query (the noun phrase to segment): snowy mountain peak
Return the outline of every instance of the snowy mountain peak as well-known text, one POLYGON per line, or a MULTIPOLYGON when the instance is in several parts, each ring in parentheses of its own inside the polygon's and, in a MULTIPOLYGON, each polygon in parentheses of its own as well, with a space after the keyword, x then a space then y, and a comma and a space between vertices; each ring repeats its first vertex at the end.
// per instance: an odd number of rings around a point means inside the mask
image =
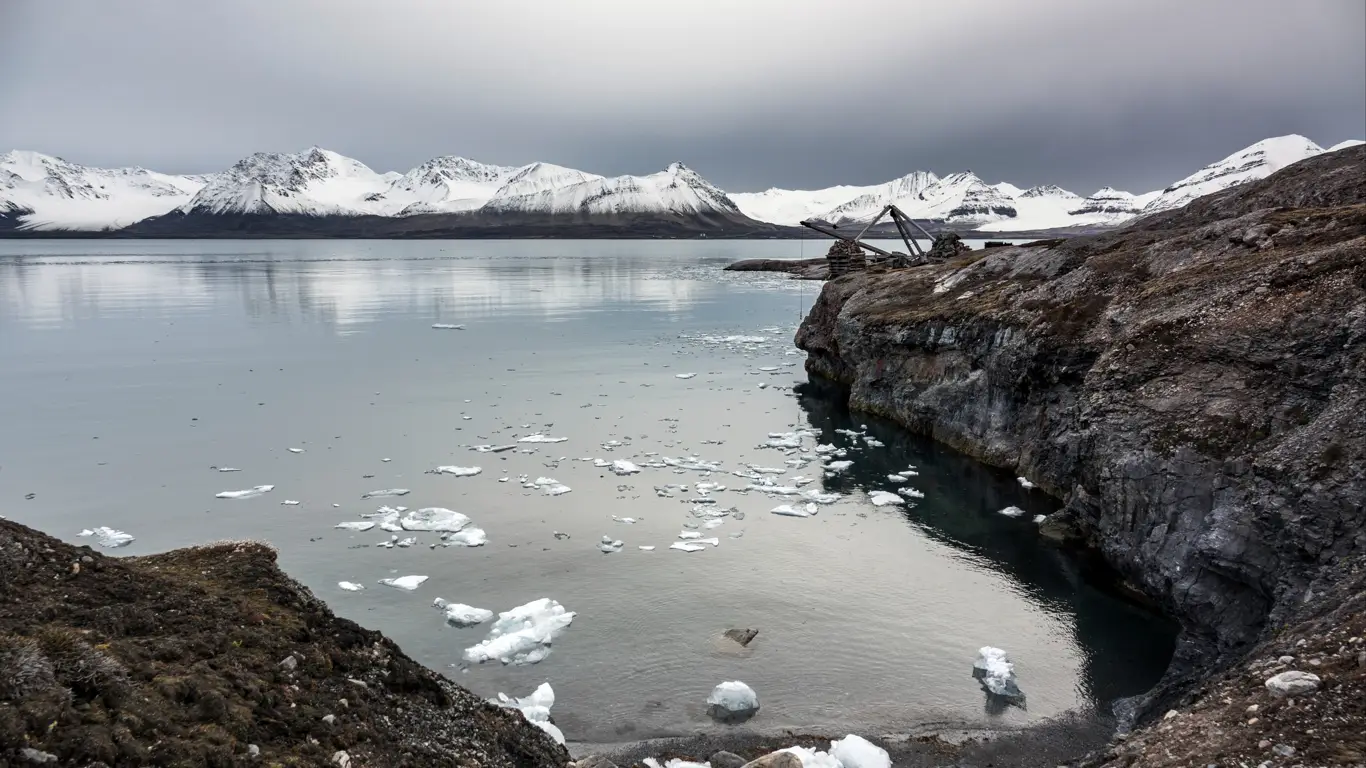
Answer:
POLYGON ((96 230, 116 228, 158 213, 163 213, 186 201, 203 184, 194 178, 165 175, 140 168, 93 168, 68 162, 58 157, 25 150, 14 150, 0 156, 0 212, 20 215, 20 229, 96 230))
POLYGON ((1029 189, 1019 194, 1019 197, 1028 198, 1050 197, 1069 198, 1080 198, 1080 196, 1067 190, 1055 185, 1041 185, 1029 189))
POLYGON ((505 194, 503 188, 479 210, 486 213, 516 213, 564 216, 602 215, 609 216, 649 214, 653 215, 718 216, 729 218, 744 215, 726 194, 680 163, 673 163, 663 171, 645 176, 622 176, 606 178, 584 174, 585 180, 563 186, 553 187, 522 194, 505 194))
POLYGON ((255 153, 241 160, 202 188, 183 209, 186 213, 245 214, 354 215, 375 212, 375 203, 390 185, 384 177, 356 160, 319 147, 312 147, 300 153, 255 153))
POLYGON ((1325 151, 1331 152, 1365 144, 1366 144, 1366 141, 1358 139, 1349 139, 1333 145, 1326 150, 1325 151))
POLYGON ((1321 147, 1303 136, 1291 134, 1262 140, 1202 169, 1168 187, 1142 210, 1145 215, 1181 207, 1199 197, 1263 178, 1291 164, 1323 152, 1321 147))

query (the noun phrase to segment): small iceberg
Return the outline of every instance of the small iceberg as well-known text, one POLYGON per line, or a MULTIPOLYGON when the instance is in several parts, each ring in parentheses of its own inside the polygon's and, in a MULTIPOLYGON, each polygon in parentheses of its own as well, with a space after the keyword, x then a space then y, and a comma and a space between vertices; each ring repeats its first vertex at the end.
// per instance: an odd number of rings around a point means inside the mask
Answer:
POLYGON ((1034 516, 1033 521, 1034 524, 1041 524, 1047 519, 1047 515, 1040 514, 1034 516))
POLYGON ((365 588, 362 584, 346 581, 338 582, 338 586, 341 590, 354 592, 357 591, 361 591, 365 588))
POLYGON ((751 719, 759 710, 760 706, 758 696, 751 687, 740 681, 722 682, 716 686, 707 699, 708 715, 719 722, 728 723, 738 723, 751 719))
POLYGON ((98 545, 107 548, 118 548, 133 543, 135 537, 122 531, 108 527, 101 526, 93 529, 84 529, 77 535, 83 537, 96 537, 98 545))
POLYGON ((531 695, 523 698, 511 698, 500 692, 497 699, 491 701, 496 705, 520 710, 527 721, 546 732, 558 743, 563 746, 566 742, 562 731, 550 721, 550 710, 554 703, 554 692, 549 683, 542 683, 531 695))
POLYGON ((287 449, 291 453, 298 454, 304 452, 304 448, 291 447, 287 449))
POLYGON ((461 324, 437 323, 431 325, 432 329, 445 330, 465 330, 465 325, 461 324))
POLYGON ((675 378, 685 380, 694 378, 698 374, 694 373, 681 373, 675 375, 675 378))
POLYGON ((905 497, 915 499, 924 498, 924 493, 911 487, 898 488, 897 493, 905 497))
POLYGON ((550 654, 552 642, 570 626, 575 615, 557 602, 548 598, 542 598, 500 614, 485 640, 465 650, 464 659, 472 663, 495 661, 505 664, 520 665, 539 663, 550 654))
POLYGON ((617 522, 627 524, 634 524, 638 522, 637 519, 630 517, 619 517, 615 515, 611 515, 611 519, 617 522))
POLYGON ((1033 489, 1035 486, 1035 484, 1026 478, 1021 476, 1016 479, 1022 487, 1026 489, 1033 489))
POLYGON ((851 734, 840 740, 831 742, 829 755, 839 761, 843 768, 891 768, 892 762, 888 752, 884 749, 859 736, 851 734))
POLYGON ((459 477, 466 477, 478 475, 482 472, 482 467, 466 467, 448 465, 436 467, 431 473, 434 474, 447 474, 459 477))
POLYGON ((895 493, 880 490, 869 493, 869 498, 872 504, 879 507, 894 505, 901 505, 905 503, 903 498, 895 493))
POLYGON ((227 499, 247 499, 257 497, 274 489, 275 485, 260 485, 249 489, 234 491, 227 491, 221 492, 215 495, 216 498, 227 499))
POLYGON ((620 540, 614 540, 607 536, 603 536, 597 548, 604 553, 615 553, 620 551, 624 543, 620 540))
POLYGON ((653 551, 657 548, 653 545, 641 545, 637 548, 642 551, 653 551))
POLYGON ((443 536, 446 546, 454 546, 477 547, 482 546, 488 542, 487 534, 483 529, 471 526, 456 532, 447 534, 443 536))
POLYGON ((826 493, 816 489, 809 489, 801 492, 800 496, 810 502, 821 505, 829 505, 837 502, 843 497, 836 493, 826 493))
POLYGON ((518 443, 558 443, 565 442, 569 439, 566 437, 553 437, 538 433, 518 439, 518 443))
POLYGON ((703 550, 707 547, 699 541, 679 541, 671 544, 669 548, 673 550, 677 550, 685 552, 694 552, 703 550))
POLYGON ((287 499, 280 502, 280 505, 291 506, 296 506, 300 504, 300 502, 296 500, 291 500, 287 499))
POLYGON ((499 453, 517 449, 515 445, 500 445, 496 446, 492 445, 479 445, 473 446, 472 450, 483 453, 499 453))
POLYGON ((218 467, 217 470, 219 472, 238 472, 242 471, 238 468, 230 467, 218 467))
POLYGON ((423 575, 409 575, 400 577, 379 579, 379 583, 388 586, 409 591, 416 589, 430 577, 423 575))
POLYGON ((399 521, 400 528, 406 531, 423 531, 456 532, 460 531, 471 523, 471 519, 464 514, 445 508, 432 507, 415 510, 407 513, 399 521))
POLYGON ((894 483, 899 483, 897 484, 908 482, 908 477, 902 474, 891 474, 887 475, 887 481, 894 483))
POLYGON ((979 654, 973 668, 973 676, 979 680, 983 688, 991 695, 1017 702, 1023 701, 1025 697, 1018 687, 1013 666, 1004 650, 988 646, 979 649, 979 654))
POLYGON ((540 488, 546 495, 555 496, 570 492, 572 489, 553 478, 547 477, 538 477, 536 480, 528 484, 527 487, 540 488))
POLYGON ((1009 506, 998 511, 999 514, 1012 518, 1017 518, 1023 516, 1026 511, 1016 506, 1009 506))
POLYGON ((492 619, 494 615, 492 611, 474 607, 460 603, 449 603, 441 598, 436 598, 433 602, 433 606, 444 612, 444 617, 447 624, 461 628, 466 628, 478 625, 492 619))
POLYGON ((618 476, 627 476, 639 473, 642 469, 632 462, 624 460, 615 460, 611 462, 611 471, 618 476))
POLYGON ((343 522, 333 526, 338 529, 360 532, 368 531, 375 527, 376 523, 373 521, 356 521, 352 522, 343 522))
POLYGON ((403 496, 411 493, 410 489, 400 488, 394 488, 390 489, 384 489, 368 492, 362 495, 362 499, 378 498, 403 496))
POLYGON ((771 510, 772 514, 783 516, 807 518, 815 515, 817 510, 816 504, 807 502, 809 503, 796 505, 788 504, 783 504, 776 507, 771 510))
POLYGON ((828 473, 837 473, 844 472, 852 466, 853 462, 852 460, 841 460, 828 463, 825 468, 828 473))

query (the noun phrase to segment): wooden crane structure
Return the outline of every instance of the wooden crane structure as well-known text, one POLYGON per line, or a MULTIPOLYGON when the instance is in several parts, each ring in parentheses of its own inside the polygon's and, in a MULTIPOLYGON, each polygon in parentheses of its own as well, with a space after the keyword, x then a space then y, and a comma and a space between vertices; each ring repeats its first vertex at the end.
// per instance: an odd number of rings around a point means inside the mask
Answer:
POLYGON ((905 267, 929 262, 929 257, 925 250, 916 242, 912 230, 918 231, 920 235, 931 241, 936 239, 895 205, 889 204, 856 235, 851 236, 839 231, 837 227, 822 221, 812 220, 804 220, 799 223, 803 226, 826 235, 846 242, 877 255, 891 267, 905 267), (901 238, 907 249, 905 253, 888 251, 865 242, 861 239, 871 228, 889 214, 901 238))

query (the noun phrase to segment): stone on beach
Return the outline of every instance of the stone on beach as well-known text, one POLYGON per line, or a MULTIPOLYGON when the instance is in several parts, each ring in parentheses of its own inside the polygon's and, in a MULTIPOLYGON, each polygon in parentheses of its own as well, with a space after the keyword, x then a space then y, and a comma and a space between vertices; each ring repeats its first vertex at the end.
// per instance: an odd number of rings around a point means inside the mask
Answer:
POLYGON ((1280 673, 1266 680, 1265 685, 1268 691, 1277 696, 1286 696, 1313 693, 1319 689, 1321 681, 1316 674, 1293 670, 1280 673))
POLYGON ((760 707, 758 696, 751 687, 740 681, 722 682, 715 687, 707 699, 709 716, 722 723, 736 723, 743 722, 753 717, 758 711, 760 707))

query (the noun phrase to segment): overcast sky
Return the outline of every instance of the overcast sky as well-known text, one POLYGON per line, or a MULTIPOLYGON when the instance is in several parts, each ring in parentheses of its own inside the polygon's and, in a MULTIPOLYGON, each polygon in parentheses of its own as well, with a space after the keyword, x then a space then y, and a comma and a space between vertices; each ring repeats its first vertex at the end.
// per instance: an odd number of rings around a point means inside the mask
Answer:
POLYGON ((1350 0, 711 0, 665 3, 652 0, 383 0, 0 0, 0 148, 34 149, 91 165, 140 165, 173 173, 219 170, 253 151, 297 151, 316 144, 356 158, 378 170, 405 170, 434 155, 453 154, 510 166, 540 159, 608 175, 653 172, 678 159, 729 191, 876 183, 921 168, 941 173, 971 169, 990 182, 1055 183, 1085 194, 1106 183, 1138 192, 1160 187, 1263 137, 1298 132, 1325 146, 1366 135, 1366 1, 1350 0))

